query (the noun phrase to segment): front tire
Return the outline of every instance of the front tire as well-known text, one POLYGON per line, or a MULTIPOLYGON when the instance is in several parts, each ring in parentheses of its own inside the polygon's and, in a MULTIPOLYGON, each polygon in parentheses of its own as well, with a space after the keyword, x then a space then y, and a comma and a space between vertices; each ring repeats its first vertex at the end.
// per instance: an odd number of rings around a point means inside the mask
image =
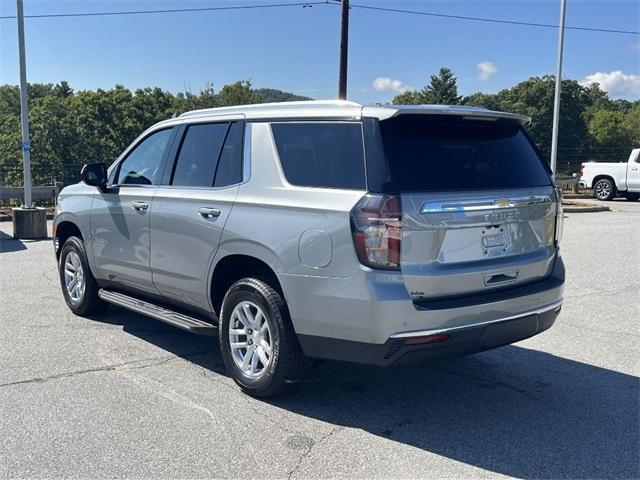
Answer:
POLYGON ((303 377, 306 365, 306 361, 294 331, 285 301, 278 292, 265 282, 254 278, 246 278, 236 282, 230 287, 223 300, 219 324, 219 342, 224 362, 228 372, 244 392, 252 396, 264 398, 281 394, 303 377))
POLYGON ((90 270, 83 241, 79 238, 72 236, 66 240, 61 250, 59 261, 59 275, 64 298, 68 306, 76 315, 87 316, 102 310, 105 305, 98 296, 99 287, 90 270))
POLYGON ((612 180, 605 178, 599 180, 595 183, 593 187, 593 191, 594 197, 600 200, 607 201, 611 200, 615 197, 616 191, 615 185, 612 180))

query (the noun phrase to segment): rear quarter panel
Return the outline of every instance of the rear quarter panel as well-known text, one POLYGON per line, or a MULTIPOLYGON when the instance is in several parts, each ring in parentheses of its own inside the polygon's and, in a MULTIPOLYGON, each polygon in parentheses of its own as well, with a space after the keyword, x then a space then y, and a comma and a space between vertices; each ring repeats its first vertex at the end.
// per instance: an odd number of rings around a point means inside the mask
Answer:
POLYGON ((230 254, 245 254, 264 260, 278 275, 332 277, 348 277, 354 274, 359 266, 352 240, 350 225, 350 210, 364 194, 364 190, 350 190, 298 187, 289 185, 281 169, 269 124, 257 122, 251 125, 251 172, 249 180, 240 187, 232 212, 225 227, 216 261, 230 254), (328 255, 314 265, 306 264, 301 259, 301 254, 306 261, 313 264, 315 260, 304 256, 306 247, 324 250, 328 255))
POLYGON ((592 188, 595 179, 601 175, 605 175, 613 178, 616 184, 617 188, 622 190, 626 189, 626 185, 627 163, 599 162, 589 162, 584 164, 582 179, 587 188, 592 188))

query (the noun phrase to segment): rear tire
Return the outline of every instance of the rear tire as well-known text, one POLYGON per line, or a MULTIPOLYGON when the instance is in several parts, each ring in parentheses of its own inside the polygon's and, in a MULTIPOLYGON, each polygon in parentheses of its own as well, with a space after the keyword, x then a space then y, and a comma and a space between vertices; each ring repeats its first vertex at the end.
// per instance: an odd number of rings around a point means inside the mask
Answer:
POLYGON ((59 261, 59 275, 64 298, 68 306, 76 315, 87 316, 99 312, 105 308, 105 304, 98 296, 99 287, 91 272, 88 262, 85 248, 83 242, 80 238, 73 236, 66 240, 61 250, 59 261))
POLYGON ((223 299, 219 324, 219 343, 224 362, 228 372, 245 393, 255 397, 265 398, 281 394, 303 378, 306 367, 306 358, 301 349, 291 322, 285 301, 277 291, 265 282, 254 278, 245 278, 234 283, 229 289, 223 299))
POLYGON ((593 196, 599 200, 607 201, 611 200, 615 197, 616 193, 616 189, 615 185, 611 179, 604 178, 597 181, 593 186, 593 196))
POLYGON ((634 192, 628 192, 624 194, 624 197, 629 201, 636 201, 640 200, 640 193, 634 192))

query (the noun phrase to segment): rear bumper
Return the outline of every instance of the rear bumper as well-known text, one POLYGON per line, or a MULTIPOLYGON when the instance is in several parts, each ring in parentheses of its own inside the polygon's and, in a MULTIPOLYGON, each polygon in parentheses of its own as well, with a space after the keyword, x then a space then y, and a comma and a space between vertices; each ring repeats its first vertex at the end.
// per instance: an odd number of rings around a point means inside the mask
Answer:
POLYGON ((510 319, 448 330, 442 330, 437 334, 431 334, 432 338, 445 339, 436 343, 415 344, 411 342, 430 338, 419 333, 408 335, 401 334, 391 337, 383 344, 370 344, 330 338, 301 335, 299 337, 302 347, 306 354, 312 357, 385 366, 400 363, 439 359, 475 353, 520 341, 549 329, 553 324, 562 307, 558 305, 539 312, 510 319))
POLYGON ((434 358, 467 354, 515 342, 544 331, 553 324, 561 306, 565 275, 562 259, 557 256, 551 275, 545 279, 531 284, 489 293, 418 303, 412 301, 399 274, 379 272, 363 269, 354 277, 346 279, 281 275, 280 278, 296 332, 305 353, 312 357, 385 365, 414 358, 434 358), (449 336, 444 342, 419 345, 408 345, 406 339, 436 334, 449 336))

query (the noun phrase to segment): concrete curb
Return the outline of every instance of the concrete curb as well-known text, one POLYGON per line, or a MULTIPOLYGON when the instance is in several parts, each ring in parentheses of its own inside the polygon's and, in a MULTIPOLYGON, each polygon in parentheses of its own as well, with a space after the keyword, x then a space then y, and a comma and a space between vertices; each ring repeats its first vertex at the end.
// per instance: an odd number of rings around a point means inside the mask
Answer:
POLYGON ((593 200, 594 196, 592 194, 580 193, 582 194, 569 193, 565 193, 567 192, 563 193, 563 197, 564 199, 573 200, 577 199, 580 200, 593 200))
POLYGON ((611 209, 607 206, 594 204, 587 202, 572 201, 572 200, 567 201, 563 201, 563 206, 564 212, 569 213, 582 213, 599 212, 610 211, 611 209))

